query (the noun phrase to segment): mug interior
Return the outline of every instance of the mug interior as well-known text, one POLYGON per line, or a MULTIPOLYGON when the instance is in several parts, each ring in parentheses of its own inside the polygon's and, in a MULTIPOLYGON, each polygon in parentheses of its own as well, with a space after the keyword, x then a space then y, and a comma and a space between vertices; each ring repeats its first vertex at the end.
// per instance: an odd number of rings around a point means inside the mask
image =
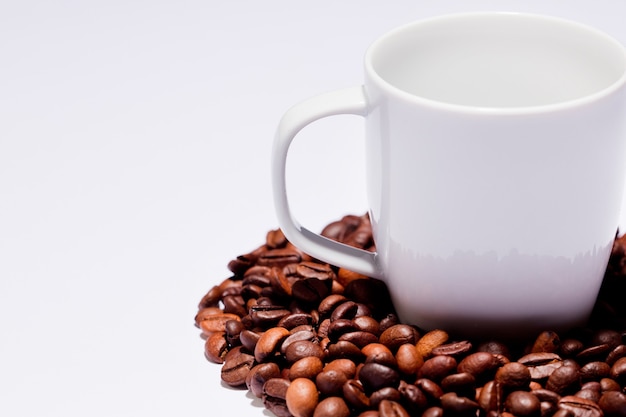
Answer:
POLYGON ((367 52, 366 67, 371 76, 387 87, 397 89, 416 97, 443 103, 474 107, 505 108, 532 107, 559 104, 600 94, 624 82, 626 63, 624 48, 616 41, 603 33, 576 23, 550 17, 512 13, 476 13, 435 18, 402 27, 381 38, 367 52))

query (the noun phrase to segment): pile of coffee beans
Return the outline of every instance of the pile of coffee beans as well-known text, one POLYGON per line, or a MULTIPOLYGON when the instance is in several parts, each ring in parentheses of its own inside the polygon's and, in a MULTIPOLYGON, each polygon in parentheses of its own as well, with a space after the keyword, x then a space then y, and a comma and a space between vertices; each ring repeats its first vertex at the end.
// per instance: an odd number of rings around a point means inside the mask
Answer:
MULTIPOLYGON (((232 260, 228 266, 233 275, 210 289, 200 302, 195 321, 205 342, 204 353, 208 360, 221 365, 221 378, 227 385, 244 388, 263 400, 265 407, 279 417, 378 417, 426 416, 581 417, 626 416, 626 239, 616 239, 612 256, 594 313, 587 327, 560 334, 547 329, 529 340, 513 343, 500 340, 466 340, 447 333, 445 329, 425 331, 399 321, 384 283, 313 259, 290 244, 280 230, 272 230, 258 249, 232 260)), ((326 237, 367 250, 374 250, 369 216, 349 215, 326 226, 322 233, 326 237)))

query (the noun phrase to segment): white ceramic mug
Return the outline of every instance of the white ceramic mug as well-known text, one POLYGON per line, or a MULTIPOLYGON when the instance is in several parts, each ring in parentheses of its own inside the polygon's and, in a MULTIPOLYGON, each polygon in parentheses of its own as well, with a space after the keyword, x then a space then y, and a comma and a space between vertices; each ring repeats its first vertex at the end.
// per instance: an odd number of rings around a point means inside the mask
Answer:
POLYGON ((514 13, 468 13, 434 18, 400 27, 377 40, 365 54, 365 85, 312 98, 289 109, 279 124, 273 148, 272 178, 279 224, 290 242, 320 260, 385 280, 401 320, 427 329, 440 328, 464 334, 517 335, 548 328, 559 330, 583 324, 591 312, 600 287, 618 225, 625 173, 626 143, 626 51, 618 41, 590 27, 551 17, 514 13), (290 212, 285 185, 285 170, 288 147, 299 130, 317 119, 338 114, 363 115, 366 123, 366 182, 376 253, 359 250, 331 241, 302 227, 290 212))

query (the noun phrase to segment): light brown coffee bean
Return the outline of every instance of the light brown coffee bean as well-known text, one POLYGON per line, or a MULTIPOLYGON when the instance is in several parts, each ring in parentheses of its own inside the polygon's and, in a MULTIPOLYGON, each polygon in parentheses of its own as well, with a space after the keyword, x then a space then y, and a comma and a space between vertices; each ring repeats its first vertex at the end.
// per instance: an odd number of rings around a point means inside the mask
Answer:
POLYGON ((314 356, 308 356, 300 359, 293 363, 289 369, 289 379, 293 380, 297 378, 307 378, 313 380, 321 373, 323 368, 323 364, 322 360, 318 357, 314 356))
POLYGON ((228 352, 224 359, 224 363, 221 370, 221 379, 228 385, 236 387, 245 385, 245 381, 248 374, 254 365, 254 355, 247 353, 243 347, 236 347, 228 352))
POLYGON ((418 353, 424 358, 428 358, 431 354, 434 349, 442 345, 447 341, 449 337, 448 333, 443 330, 433 330, 426 333, 419 339, 415 345, 418 353))
POLYGON ((379 405, 378 410, 380 417, 410 417, 409 413, 407 412, 401 404, 395 401, 387 400, 382 400, 379 405))
MULTIPOLYGON (((444 378, 457 370, 457 362, 455 358, 451 356, 439 355, 426 360, 419 370, 417 376, 419 378, 425 378, 439 383, 444 378)), ((467 372, 462 370, 459 372, 467 372)))
POLYGON ((313 417, 350 417, 350 411, 344 399, 340 397, 334 396, 332 397, 328 397, 319 402, 314 412, 313 417))
POLYGON ((412 344, 403 344, 398 349, 395 356, 398 369, 403 375, 416 375, 419 369, 423 366, 424 362, 423 356, 419 352, 416 346, 412 344))
POLYGON ((224 358, 228 351, 228 344, 226 340, 224 332, 213 332, 207 339, 205 343, 205 357, 210 361, 214 363, 221 364, 224 362, 224 358))
POLYGON ((290 332, 286 328, 280 327, 273 327, 263 333, 255 344, 254 355, 257 362, 261 363, 268 360, 280 351, 280 346, 285 339, 290 336, 290 332))
POLYGON ((318 404, 318 392, 314 382, 306 378, 298 378, 291 381, 291 383, 287 389, 285 398, 287 407, 290 413, 295 417, 312 417, 318 404))

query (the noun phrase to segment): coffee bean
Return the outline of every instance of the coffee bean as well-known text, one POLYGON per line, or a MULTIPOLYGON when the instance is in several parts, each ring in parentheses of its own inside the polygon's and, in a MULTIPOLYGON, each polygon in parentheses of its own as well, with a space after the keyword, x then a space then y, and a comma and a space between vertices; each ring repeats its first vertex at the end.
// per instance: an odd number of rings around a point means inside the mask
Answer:
POLYGON ((395 401, 388 400, 384 400, 380 402, 378 409, 380 417, 410 417, 409 413, 403 408, 401 404, 395 401))
POLYGON ((457 370, 460 372, 466 372, 471 374, 475 377, 477 381, 487 381, 493 378, 498 367, 504 364, 508 360, 504 357, 486 352, 476 352, 467 356, 459 362, 457 370))
POLYGON ((331 361, 326 364, 323 370, 325 371, 336 370, 344 374, 348 379, 352 379, 356 374, 356 366, 354 362, 348 359, 341 358, 339 359, 335 359, 331 361))
POLYGON ((254 364, 255 359, 253 355, 246 352, 243 347, 236 347, 228 352, 224 358, 224 363, 221 370, 221 379, 230 386, 240 386, 244 385, 247 376, 254 364))
POLYGON ((441 387, 444 391, 449 392, 453 392, 460 396, 475 397, 476 381, 473 375, 468 373, 456 373, 444 377, 441 381, 441 387))
POLYGON ((402 380, 401 379, 398 389, 401 395, 401 399, 400 402, 404 405, 406 409, 410 414, 414 415, 423 410, 428 406, 428 399, 425 393, 419 388, 415 384, 410 384, 402 380))
POLYGON ((477 400, 482 410, 489 412, 493 411, 498 413, 501 409, 503 404, 503 396, 504 398, 503 390, 501 385, 492 380, 486 383, 480 390, 478 395, 477 400))
POLYGON ((370 405, 369 397, 365 393, 363 386, 358 380, 350 379, 343 385, 342 390, 343 396, 349 406, 357 410, 363 410, 369 407, 370 405))
POLYGON ((249 351, 254 352, 258 341, 260 338, 260 334, 247 329, 244 330, 239 333, 239 340, 244 347, 249 351))
POLYGON ((611 378, 602 378, 600 381, 600 390, 601 392, 612 391, 618 391, 622 390, 622 388, 618 382, 611 378))
POLYGON ((443 344, 432 349, 431 354, 433 356, 441 355, 452 356, 456 358, 462 356, 471 351, 472 347, 471 342, 467 341, 463 341, 461 342, 456 342, 445 344, 443 344))
POLYGON ((418 378, 415 383, 416 386, 421 389, 424 394, 430 399, 428 400, 434 400, 434 402, 439 402, 440 397, 443 395, 443 391, 439 385, 433 381, 426 378, 418 378))
POLYGON ((277 249, 271 249, 266 251, 259 256, 258 261, 258 265, 272 267, 282 267, 288 264, 295 264, 301 262, 303 256, 298 252, 288 248, 281 248, 277 249))
POLYGON ((375 343, 379 340, 377 336, 371 333, 363 331, 354 331, 352 332, 348 332, 341 335, 338 340, 341 341, 347 341, 352 343, 358 347, 362 348, 370 344, 375 343))
POLYGON ((615 361, 613 365, 610 370, 610 376, 615 380, 622 386, 626 384, 626 356, 615 361))
POLYGON ((495 375, 495 381, 508 389, 515 390, 528 388, 531 378, 530 370, 524 365, 518 362, 511 362, 504 365, 498 369, 495 375))
POLYGON ((572 417, 602 417, 603 413, 600 407, 595 402, 569 395, 561 398, 558 405, 559 409, 566 410, 572 417))
POLYGON ((323 363, 321 359, 315 356, 308 356, 300 359, 294 362, 289 369, 289 379, 293 380, 297 378, 307 378, 313 380, 315 380, 318 374, 322 372, 323 367, 323 363))
POLYGON ((380 343, 385 345, 394 353, 400 346, 407 343, 415 345, 419 337, 419 332, 414 327, 404 324, 396 324, 383 331, 380 336, 380 343))
POLYGON ((396 353, 396 360, 398 369, 402 374, 407 375, 416 375, 418 371, 424 364, 424 360, 422 356, 418 351, 417 347, 412 344, 402 344, 398 349, 396 353))
POLYGON ((585 348, 584 343, 577 339, 569 338, 562 341, 560 346, 559 351, 562 357, 566 358, 575 357, 579 353, 585 348))
POLYGON ((560 344, 560 339, 557 333, 550 331, 545 331, 540 333, 534 342, 530 352, 534 353, 543 352, 554 353, 558 351, 560 344))
POLYGON ((330 265, 326 264, 322 264, 314 262, 302 262, 297 265, 296 270, 297 275, 303 278, 316 278, 322 280, 332 279, 335 278, 335 274, 330 265))
POLYGON ((255 345, 254 356, 257 362, 261 363, 272 357, 278 352, 279 352, 281 343, 291 334, 287 329, 280 327, 275 327, 268 330, 262 334, 255 345))
POLYGON ((587 381, 598 381, 604 377, 608 376, 611 368, 606 362, 594 361, 586 364, 580 369, 579 374, 580 378, 583 383, 587 381))
POLYGON ((606 362, 608 364, 611 366, 619 359, 623 357, 626 357, 626 345, 621 344, 617 346, 607 355, 606 362))
POLYGON ((291 414, 288 409, 286 403, 286 392, 291 382, 283 378, 272 378, 265 382, 263 386, 263 394, 262 394, 264 406, 278 417, 291 417, 291 414))
POLYGON ((345 301, 335 307, 330 317, 331 322, 339 320, 347 320, 351 322, 356 316, 358 309, 358 304, 352 301, 345 301))
POLYGON ((343 398, 336 396, 326 398, 319 402, 314 412, 313 417, 350 417, 350 411, 346 403, 343 398))
POLYGON ((325 358, 325 353, 318 343, 308 340, 299 340, 292 343, 286 348, 284 356, 288 363, 292 364, 301 359, 308 357, 315 357, 321 360, 325 358))
POLYGON ((322 280, 315 278, 304 278, 294 282, 291 289, 293 297, 298 301, 308 305, 312 305, 318 303, 330 293, 331 287, 331 280, 322 280))
POLYGON ((524 356, 518 359, 518 362, 528 367, 532 379, 537 380, 543 379, 549 377, 554 371, 562 366, 563 362, 560 356, 554 353, 544 352, 532 353, 524 356))
MULTIPOLYGON (((418 378, 425 378, 439 383, 443 378, 452 373, 457 369, 457 362, 455 358, 450 356, 440 355, 426 360, 417 373, 418 378)), ((464 370, 458 370, 461 372, 467 372, 464 370)))
POLYGON ((444 412, 443 408, 435 406, 429 408, 422 413, 422 417, 443 417, 444 413, 444 412))
POLYGON ((546 383, 546 388, 555 392, 561 395, 565 395, 573 393, 577 391, 579 387, 579 374, 580 374, 578 366, 572 365, 564 365, 552 372, 546 383))
POLYGON ((350 342, 346 341, 339 341, 329 345, 327 349, 328 353, 328 358, 331 360, 343 358, 349 359, 355 362, 361 362, 364 356, 360 348, 354 344, 350 342))
POLYGON ((380 403, 384 400, 400 402, 402 397, 399 390, 393 387, 384 387, 380 389, 371 393, 370 396, 370 407, 377 409, 380 403))
POLYGON ((222 313, 223 314, 210 315, 206 316, 199 322, 199 326, 202 331, 204 335, 208 335, 214 332, 225 332, 225 327, 226 323, 230 320, 240 320, 239 316, 234 314, 222 313))
POLYGON ((416 345, 417 352, 424 358, 429 357, 434 349, 442 345, 447 341, 449 337, 448 333, 442 330, 432 330, 423 335, 417 342, 416 345))
POLYGON ((224 358, 228 351, 228 343, 225 337, 225 333, 221 332, 213 332, 207 339, 205 343, 205 357, 210 361, 214 363, 221 364, 224 362, 224 358))
POLYGON ((390 349, 386 346, 380 343, 371 343, 361 348, 362 355, 365 355, 365 363, 377 363, 393 368, 397 367, 397 361, 390 349))
POLYGON ((255 365, 246 376, 245 383, 247 387, 256 397, 261 398, 263 395, 263 388, 266 382, 271 379, 280 377, 281 371, 278 365, 272 362, 255 365))
POLYGON ((603 394, 598 402, 599 406, 607 417, 626 417, 626 396, 624 393, 617 391, 608 391, 603 394))
POLYGON ((346 374, 338 370, 331 369, 329 370, 324 370, 318 374, 315 379, 316 385, 323 396, 341 396, 343 386, 349 378, 346 374))
POLYGON ((385 387, 391 387, 395 388, 398 386, 400 379, 398 372, 392 368, 375 362, 365 363, 360 370, 358 374, 360 380, 366 392, 370 393, 385 387))
POLYGON ((505 403, 505 409, 515 416, 522 417, 539 417, 541 413, 541 405, 539 399, 531 393, 526 391, 515 391, 507 396, 505 403))
POLYGON ((318 392, 314 382, 306 378, 298 378, 291 381, 291 383, 287 389, 285 398, 287 407, 290 413, 295 417, 312 417, 318 404, 318 392))
POLYGON ((479 408, 478 403, 466 397, 461 397, 453 392, 449 392, 442 395, 440 399, 442 407, 445 413, 451 413, 455 415, 475 415, 479 408))

